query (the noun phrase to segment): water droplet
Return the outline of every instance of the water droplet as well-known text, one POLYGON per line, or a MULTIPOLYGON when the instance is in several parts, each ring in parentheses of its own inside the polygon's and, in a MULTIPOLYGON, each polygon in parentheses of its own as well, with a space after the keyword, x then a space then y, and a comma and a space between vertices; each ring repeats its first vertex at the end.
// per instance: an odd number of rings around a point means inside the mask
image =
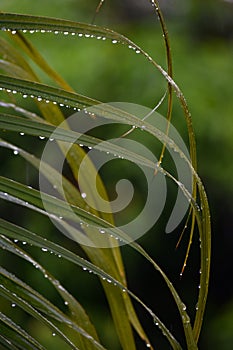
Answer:
POLYGON ((12 30, 11 32, 13 35, 17 33, 17 31, 16 30, 12 30))
POLYGON ((87 269, 86 267, 82 267, 82 268, 85 272, 87 269))
POLYGON ((17 243, 18 241, 18 239, 14 239, 14 243, 17 243))
POLYGON ((56 333, 52 333, 52 336, 55 337, 56 335, 56 333))
POLYGON ((42 99, 39 95, 39 97, 37 97, 37 99, 39 102, 43 100, 42 99))
POLYGON ((30 30, 29 33, 33 34, 35 31, 34 30, 30 30))
POLYGON ((19 151, 18 150, 14 150, 13 153, 14 155, 18 155, 19 153, 19 151))
POLYGON ((23 136, 26 134, 24 132, 20 132, 20 135, 23 136))
POLYGON ((48 275, 46 274, 43 276, 46 278, 48 278, 48 275))
POLYGON ((91 150, 92 148, 92 146, 88 146, 88 149, 91 150))
POLYGON ((85 37, 88 38, 90 37, 90 34, 85 34, 85 37))
POLYGON ((82 193, 81 196, 82 198, 86 198, 87 196, 87 194, 86 193, 82 193))
POLYGON ((12 303, 11 306, 12 307, 14 308, 16 305, 15 303, 12 303))
POLYGON ((22 244, 25 245, 28 243, 24 241, 23 240, 22 244))
POLYGON ((113 45, 114 44, 118 43, 118 41, 114 39, 115 40, 112 40, 113 45))
POLYGON ((79 33, 78 36, 81 37, 84 35, 81 33, 79 33))
POLYGON ((58 257, 59 258, 63 257, 59 254, 58 257))
POLYGON ((142 52, 140 50, 136 50, 135 53, 138 54, 142 52))
POLYGON ((100 229, 99 232, 103 234, 105 233, 105 230, 104 229, 100 229))
POLYGON ((39 138, 42 140, 46 138, 43 136, 39 136, 39 138))
POLYGON ((66 31, 67 32, 63 32, 64 35, 68 35, 70 33, 66 31))
POLYGON ((42 246, 41 250, 44 252, 47 252, 49 250, 47 248, 43 248, 42 246))
POLYGON ((185 311, 186 309, 186 305, 184 303, 182 306, 182 310, 185 311))
POLYGON ((63 303, 67 306, 69 304, 68 301, 66 301, 63 303))
POLYGON ((148 342, 146 345, 147 348, 151 348, 151 346, 148 342))

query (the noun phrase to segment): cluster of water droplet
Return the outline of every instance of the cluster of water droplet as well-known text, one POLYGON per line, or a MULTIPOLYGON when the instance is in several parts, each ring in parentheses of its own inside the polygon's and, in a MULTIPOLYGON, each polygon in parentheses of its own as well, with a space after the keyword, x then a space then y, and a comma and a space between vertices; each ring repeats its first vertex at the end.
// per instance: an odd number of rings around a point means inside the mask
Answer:
MULTIPOLYGON (((108 39, 110 39, 113 44, 118 44, 127 45, 128 40, 120 40, 119 38, 115 39, 108 38, 108 37, 96 34, 90 33, 78 33, 71 30, 58 30, 38 29, 20 29, 23 33, 27 33, 31 34, 38 33, 44 34, 45 33, 51 33, 56 35, 61 34, 67 36, 67 35, 76 36, 80 38, 95 38, 95 39, 104 41, 108 39)), ((141 53, 141 49, 132 43, 128 44, 128 48, 133 50, 136 54, 140 54, 141 53)), ((17 34, 18 30, 14 29, 10 29, 2 28, 0 29, 4 31, 9 31, 13 35, 17 34)), ((153 59, 147 54, 145 54, 149 60, 153 59)), ((152 5, 155 6, 154 2, 152 0, 152 5)))
MULTIPOLYGON (((41 97, 40 95, 36 96, 35 94, 29 94, 29 95, 24 93, 20 91, 10 89, 2 87, 0 87, 0 91, 5 91, 8 93, 17 94, 17 93, 22 95, 23 98, 27 98, 29 97, 33 99, 35 99, 39 102, 52 103, 61 107, 71 108, 75 111, 81 111, 81 108, 77 107, 71 107, 70 105, 55 101, 55 100, 44 98, 46 97, 41 97)), ((86 106, 82 106, 84 112, 87 113, 88 113, 86 110, 86 106)))

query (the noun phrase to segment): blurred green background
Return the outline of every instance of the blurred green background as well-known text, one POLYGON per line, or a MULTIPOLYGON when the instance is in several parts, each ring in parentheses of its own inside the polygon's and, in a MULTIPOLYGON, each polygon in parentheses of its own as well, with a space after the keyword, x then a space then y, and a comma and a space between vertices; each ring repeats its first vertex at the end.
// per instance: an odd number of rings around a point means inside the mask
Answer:
MULTIPOLYGON (((233 284, 232 280, 233 260, 233 202, 233 91, 232 87, 233 71, 233 1, 207 0, 165 0, 161 1, 170 35, 174 66, 174 78, 185 95, 191 111, 197 140, 198 156, 198 171, 204 182, 209 198, 212 215, 213 235, 213 251, 210 289, 207 309, 200 341, 200 349, 231 350, 233 345, 233 284)), ((77 92, 100 100, 104 102, 117 101, 137 103, 152 108, 164 94, 166 84, 159 73, 140 56, 123 47, 91 39, 83 39, 45 34, 34 34, 29 37, 54 69, 58 71, 77 92)), ((158 21, 148 1, 125 0, 107 1, 96 18, 95 23, 109 27, 131 38, 165 68, 166 64, 163 41, 158 21)), ((108 349, 116 350, 120 349, 110 321, 103 294, 95 277, 86 274, 67 263, 61 264, 53 257, 47 254, 41 262, 45 261, 51 270, 84 305, 99 330, 100 335, 108 349), (88 292, 95 287, 95 294, 88 292)), ((195 265, 198 261, 197 251, 198 243, 194 240, 193 248, 185 274, 180 281, 179 276, 188 237, 184 239, 179 249, 175 252, 175 246, 181 230, 166 236, 162 229, 165 223, 161 220, 160 224, 161 230, 157 229, 139 241, 166 270, 183 296, 186 303, 192 306, 192 299, 197 293, 193 281, 197 279, 195 265)), ((174 306, 167 301, 170 297, 155 272, 150 270, 147 264, 127 247, 123 247, 122 252, 126 266, 130 288, 137 294, 170 325, 170 329, 181 332, 174 306)), ((88 0, 52 0, 48 1, 12 0, 1 0, 1 11, 42 15, 87 22, 92 20, 98 1, 88 0)), ((46 281, 42 282, 36 272, 25 264, 19 268, 14 258, 9 262, 6 254, 2 253, 0 259, 4 267, 11 265, 13 272, 20 276, 28 275, 32 285, 39 286, 40 291, 51 298, 55 298, 46 281)), ((19 217, 23 225, 39 232, 50 231, 54 234, 47 221, 40 218, 40 225, 36 214, 16 208, 14 212, 16 222, 19 217)), ((38 336, 44 336, 48 349, 61 348, 44 328, 25 319, 14 310, 20 322, 28 322, 32 332, 38 336)), ((159 350, 169 348, 139 307, 138 311, 145 328, 159 350)), ((15 162, 7 151, 1 152, 1 174, 14 177, 15 162)), ((173 122, 183 137, 187 138, 184 120, 177 103, 174 105, 173 122)), ((17 159, 19 167, 23 167, 20 175, 25 180, 28 170, 34 176, 33 170, 26 167, 25 163, 17 159)), ((1 202, 3 217, 12 216, 11 205, 1 202)), ((34 255, 42 256, 36 250, 31 248, 34 255)), ((30 137, 24 143, 30 146, 30 137)), ((145 346, 139 342, 139 350, 145 346)), ((65 243, 71 248, 73 242, 65 243)), ((1 308, 11 307, 4 304, 1 308)), ((163 113, 164 107, 159 112, 163 113)))

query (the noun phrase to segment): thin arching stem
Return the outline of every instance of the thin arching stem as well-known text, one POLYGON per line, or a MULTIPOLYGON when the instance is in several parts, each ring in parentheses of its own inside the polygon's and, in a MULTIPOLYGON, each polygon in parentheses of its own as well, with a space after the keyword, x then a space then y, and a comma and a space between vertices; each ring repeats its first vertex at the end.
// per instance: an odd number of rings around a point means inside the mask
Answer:
POLYGON ((93 18, 91 22, 91 24, 94 24, 96 17, 105 1, 106 0, 100 0, 100 1, 96 8, 93 18))
MULTIPOLYGON (((159 4, 157 0, 149 0, 153 7, 154 7, 158 17, 161 27, 165 44, 166 51, 167 67, 167 72, 170 77, 173 78, 173 67, 172 60, 171 47, 167 28, 159 4)), ((166 135, 168 135, 169 131, 172 114, 173 94, 172 86, 170 82, 168 80, 168 99, 167 116, 167 120, 166 135)), ((162 147, 162 148, 158 163, 160 165, 162 162, 166 147, 166 143, 164 143, 162 147)))

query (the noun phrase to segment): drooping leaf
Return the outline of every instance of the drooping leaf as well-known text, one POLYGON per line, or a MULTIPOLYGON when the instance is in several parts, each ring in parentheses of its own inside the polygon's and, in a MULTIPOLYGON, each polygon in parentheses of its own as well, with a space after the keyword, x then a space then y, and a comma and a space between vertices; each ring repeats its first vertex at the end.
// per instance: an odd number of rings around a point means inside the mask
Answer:
POLYGON ((82 258, 62 247, 29 231, 4 220, 0 219, 0 229, 3 234, 11 238, 17 239, 42 248, 46 248, 50 251, 52 251, 56 254, 79 266, 80 266, 86 270, 91 271, 95 274, 99 276, 103 279, 105 284, 113 284, 116 289, 117 285, 125 294, 126 290, 135 300, 141 304, 153 319, 156 324, 164 333, 170 343, 174 349, 181 349, 178 343, 173 336, 156 315, 145 304, 123 285, 117 280, 103 270, 102 270, 97 266, 82 258))
POLYGON ((17 349, 16 345, 20 348, 37 350, 45 350, 45 348, 40 344, 23 329, 11 319, 1 312, 0 311, 0 316, 1 326, 0 324, 1 334, 2 338, 5 338, 4 346, 8 346, 9 349, 17 349))

